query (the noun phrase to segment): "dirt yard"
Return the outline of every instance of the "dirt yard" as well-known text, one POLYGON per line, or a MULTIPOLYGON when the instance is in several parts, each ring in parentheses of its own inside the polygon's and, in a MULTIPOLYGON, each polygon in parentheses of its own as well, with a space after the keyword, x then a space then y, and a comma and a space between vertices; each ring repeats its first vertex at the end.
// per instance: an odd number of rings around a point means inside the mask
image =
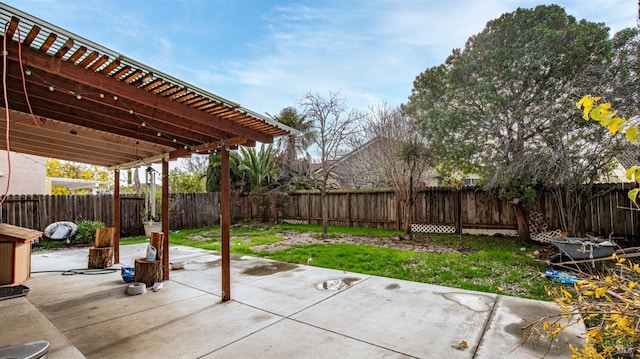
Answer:
POLYGON ((323 244, 344 243, 357 244, 361 245, 366 244, 389 248, 393 248, 421 252, 431 252, 435 253, 456 252, 459 250, 446 246, 436 245, 426 238, 421 238, 410 241, 398 239, 390 238, 359 236, 352 236, 344 235, 338 238, 316 239, 317 233, 290 231, 285 231, 279 235, 285 238, 279 242, 251 247, 256 251, 276 251, 285 249, 293 245, 306 244, 323 244))

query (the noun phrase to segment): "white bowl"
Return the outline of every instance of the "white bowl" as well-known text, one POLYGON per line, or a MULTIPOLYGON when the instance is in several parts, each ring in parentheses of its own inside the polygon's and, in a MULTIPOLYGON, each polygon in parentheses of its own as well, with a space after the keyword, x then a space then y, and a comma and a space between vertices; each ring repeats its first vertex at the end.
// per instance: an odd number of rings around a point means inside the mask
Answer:
POLYGON ((170 262, 171 269, 174 270, 184 269, 185 262, 172 262, 171 264, 170 262))

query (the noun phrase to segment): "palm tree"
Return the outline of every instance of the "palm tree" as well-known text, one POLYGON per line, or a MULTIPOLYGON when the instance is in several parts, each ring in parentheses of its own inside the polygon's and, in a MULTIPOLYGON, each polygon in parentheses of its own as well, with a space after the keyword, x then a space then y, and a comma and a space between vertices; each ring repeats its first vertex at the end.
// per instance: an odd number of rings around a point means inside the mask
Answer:
MULTIPOLYGON (((209 154, 207 170, 206 171, 206 188, 207 192, 221 192, 221 155, 217 150, 209 154)), ((239 167, 240 165, 240 157, 236 150, 229 153, 230 169, 230 180, 234 192, 244 192, 246 185, 243 180, 243 174, 239 167)))
POLYGON ((303 182, 303 178, 309 176, 309 170, 310 156, 307 150, 314 141, 315 133, 313 130, 313 121, 308 119, 305 115, 299 113, 297 109, 293 107, 287 107, 281 110, 279 114, 272 117, 277 121, 299 132, 293 133, 276 139, 276 148, 278 152, 278 164, 282 171, 281 175, 283 182, 294 186, 298 186, 303 182))
POLYGON ((275 186, 278 178, 278 169, 275 164, 276 162, 277 151, 270 145, 265 146, 261 146, 257 152, 255 148, 240 147, 240 157, 239 168, 247 182, 250 192, 263 193, 275 186))
POLYGON ((270 199, 271 192, 278 188, 278 175, 279 169, 276 165, 277 151, 270 145, 267 146, 261 146, 257 152, 255 148, 240 147, 240 154, 241 156, 239 168, 242 172, 250 191, 249 194, 253 202, 257 205, 258 213, 266 223, 268 218, 269 210, 271 206, 270 199))

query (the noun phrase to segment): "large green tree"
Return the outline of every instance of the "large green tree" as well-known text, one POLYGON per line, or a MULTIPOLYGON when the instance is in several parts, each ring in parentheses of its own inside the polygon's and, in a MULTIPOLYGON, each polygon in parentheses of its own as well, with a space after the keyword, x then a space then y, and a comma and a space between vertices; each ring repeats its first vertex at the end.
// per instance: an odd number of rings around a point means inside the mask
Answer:
POLYGON ((208 156, 195 154, 190 157, 178 160, 179 166, 169 171, 169 186, 170 192, 197 193, 206 191, 206 175, 208 164, 208 156))
MULTIPOLYGON (((601 150, 594 152, 594 145, 603 150, 612 147, 611 139, 588 128, 575 131, 576 115, 569 109, 584 94, 602 86, 601 76, 612 70, 611 56, 616 46, 609 39, 608 29, 602 24, 576 20, 557 5, 517 10, 490 21, 482 32, 469 38, 463 50, 455 49, 444 64, 428 69, 416 78, 407 108, 420 119, 421 127, 443 164, 465 170, 479 172, 485 180, 485 186, 506 198, 514 198, 520 239, 528 240, 527 209, 535 198, 535 189, 545 185, 562 186, 568 184, 558 179, 572 179, 565 169, 579 174, 584 168, 601 168, 611 161, 611 152, 601 150), (586 153, 598 154, 587 159, 586 153)), ((590 172, 589 183, 597 176, 598 170, 590 172)))

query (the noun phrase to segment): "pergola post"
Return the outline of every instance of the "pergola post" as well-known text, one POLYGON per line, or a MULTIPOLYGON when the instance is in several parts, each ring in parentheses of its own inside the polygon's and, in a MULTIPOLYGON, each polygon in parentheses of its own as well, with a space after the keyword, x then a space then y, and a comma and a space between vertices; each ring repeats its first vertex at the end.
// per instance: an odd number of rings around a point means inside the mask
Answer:
POLYGON ((169 280, 169 160, 165 157, 162 161, 162 200, 161 204, 162 210, 161 218, 162 224, 162 230, 164 234, 162 264, 163 268, 163 280, 169 280))
POLYGON ((120 170, 116 168, 114 172, 113 201, 113 227, 115 227, 115 234, 114 253, 114 263, 120 263, 119 252, 120 246, 119 239, 120 241, 121 221, 121 212, 120 189, 120 170))
POLYGON ((230 276, 230 172, 229 149, 224 146, 221 149, 221 195, 220 199, 221 205, 221 241, 222 263, 222 302, 230 300, 230 285, 231 281, 230 276))

